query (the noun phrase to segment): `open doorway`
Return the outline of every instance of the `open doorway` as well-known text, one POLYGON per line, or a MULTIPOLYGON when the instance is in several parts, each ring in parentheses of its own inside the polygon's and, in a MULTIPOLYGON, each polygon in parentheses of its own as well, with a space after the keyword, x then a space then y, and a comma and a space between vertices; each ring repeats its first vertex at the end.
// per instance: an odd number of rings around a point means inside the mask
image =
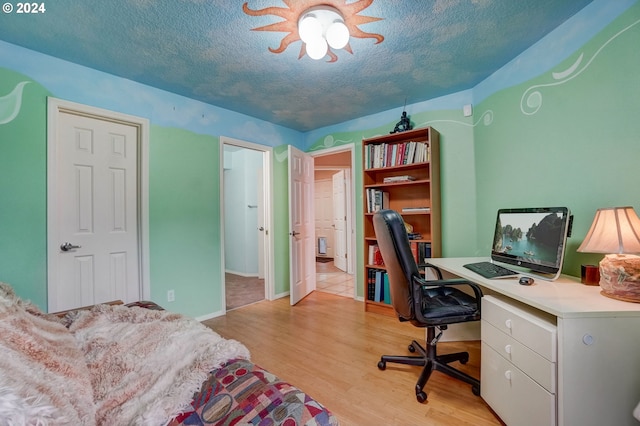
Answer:
POLYGON ((223 227, 224 264, 224 295, 227 311, 261 301, 270 297, 272 290, 271 269, 271 240, 269 235, 271 211, 270 206, 271 180, 270 176, 271 148, 223 137, 221 137, 221 156, 222 170, 221 187, 223 227))
POLYGON ((316 245, 316 290, 353 298, 356 297, 354 281, 355 245, 354 215, 355 193, 353 185, 354 153, 354 146, 351 144, 314 154, 314 197, 316 245))

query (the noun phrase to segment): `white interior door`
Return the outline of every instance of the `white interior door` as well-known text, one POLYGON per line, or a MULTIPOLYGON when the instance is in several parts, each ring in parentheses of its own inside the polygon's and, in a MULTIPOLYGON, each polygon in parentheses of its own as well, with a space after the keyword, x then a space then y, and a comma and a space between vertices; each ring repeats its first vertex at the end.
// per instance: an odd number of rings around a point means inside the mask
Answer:
POLYGON ((314 161, 312 157, 289 145, 288 150, 289 209, 290 241, 289 247, 290 251, 290 301, 293 306, 316 288, 314 231, 315 225, 313 206, 314 194, 314 161))
POLYGON ((49 261, 55 263, 49 267, 57 272, 49 275, 49 311, 53 312, 120 299, 125 303, 140 300, 141 294, 139 262, 138 223, 138 157, 139 129, 134 125, 59 111, 58 116, 56 141, 57 165, 55 193, 48 195, 56 197, 55 228, 48 233, 53 240, 49 246, 49 261))
POLYGON ((334 265, 343 271, 347 271, 347 226, 345 173, 342 169, 340 172, 336 173, 332 176, 333 190, 333 210, 334 240, 335 247, 334 250, 334 265))
POLYGON ((332 182, 328 179, 322 179, 314 181, 314 206, 315 226, 316 254, 323 257, 334 258, 334 236, 333 213, 333 193, 332 182), (325 252, 321 253, 319 241, 320 238, 324 238, 325 244, 325 252))

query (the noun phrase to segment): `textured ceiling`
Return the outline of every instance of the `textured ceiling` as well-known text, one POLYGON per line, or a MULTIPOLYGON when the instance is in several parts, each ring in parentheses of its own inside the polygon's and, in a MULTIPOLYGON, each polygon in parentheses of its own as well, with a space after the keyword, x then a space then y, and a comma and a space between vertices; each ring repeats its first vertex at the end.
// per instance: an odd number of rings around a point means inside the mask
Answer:
POLYGON ((255 0, 110 0, 102 1, 54 0, 45 3, 47 12, 40 14, 0 14, 0 40, 58 57, 76 63, 301 131, 307 131, 397 107, 400 112, 404 102, 415 103, 471 88, 508 62, 588 4, 591 0, 255 0), (359 35, 351 38, 348 50, 335 51, 335 56, 317 62, 304 55, 295 27, 287 25, 304 9, 319 2, 337 5, 359 35), (295 28, 290 36, 286 27, 295 28), (255 29, 267 26, 267 31, 255 29))

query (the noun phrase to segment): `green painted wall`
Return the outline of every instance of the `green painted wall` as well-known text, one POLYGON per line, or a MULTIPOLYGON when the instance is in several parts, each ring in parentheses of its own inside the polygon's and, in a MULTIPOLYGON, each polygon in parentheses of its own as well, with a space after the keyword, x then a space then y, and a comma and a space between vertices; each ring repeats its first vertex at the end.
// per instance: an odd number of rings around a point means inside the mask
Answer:
POLYGON ((13 71, 0 68, 0 94, 7 95, 21 82, 30 82, 22 86, 22 93, 15 92, 11 104, 0 109, 0 201, 0 280, 19 288, 21 297, 28 299, 41 306, 46 307, 47 293, 45 285, 47 272, 46 265, 46 165, 47 161, 46 140, 46 97, 50 94, 42 86, 23 75, 13 71), (22 112, 10 120, 16 104, 20 99, 22 112))
POLYGON ((597 208, 632 205, 640 213, 640 166, 640 56, 638 48, 640 37, 640 4, 634 6, 552 71, 519 85, 496 93, 475 108, 481 113, 492 111, 493 120, 490 125, 476 127, 474 137, 477 181, 478 217, 478 246, 481 252, 488 253, 496 210, 501 207, 538 206, 568 206, 574 214, 574 231, 567 248, 564 272, 576 276, 580 275, 580 264, 597 262, 602 256, 576 253, 577 248, 586 234, 597 208))
POLYGON ((221 263, 219 139, 215 137, 195 134, 185 130, 152 126, 150 135, 149 170, 149 202, 150 264, 151 296, 169 309, 180 312, 187 312, 196 316, 225 310, 225 304, 221 298, 222 274, 224 268, 221 263), (175 290, 175 302, 166 302, 167 290, 175 290))

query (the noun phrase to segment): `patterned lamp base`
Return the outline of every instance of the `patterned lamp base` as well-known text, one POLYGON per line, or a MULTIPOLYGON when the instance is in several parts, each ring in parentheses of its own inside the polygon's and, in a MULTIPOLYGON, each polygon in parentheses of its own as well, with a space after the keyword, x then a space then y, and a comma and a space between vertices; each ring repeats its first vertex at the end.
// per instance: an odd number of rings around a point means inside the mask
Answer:
POLYGON ((640 256, 632 255, 627 255, 611 254, 605 256, 600 263, 600 280, 601 294, 608 297, 629 302, 640 303, 640 256))

